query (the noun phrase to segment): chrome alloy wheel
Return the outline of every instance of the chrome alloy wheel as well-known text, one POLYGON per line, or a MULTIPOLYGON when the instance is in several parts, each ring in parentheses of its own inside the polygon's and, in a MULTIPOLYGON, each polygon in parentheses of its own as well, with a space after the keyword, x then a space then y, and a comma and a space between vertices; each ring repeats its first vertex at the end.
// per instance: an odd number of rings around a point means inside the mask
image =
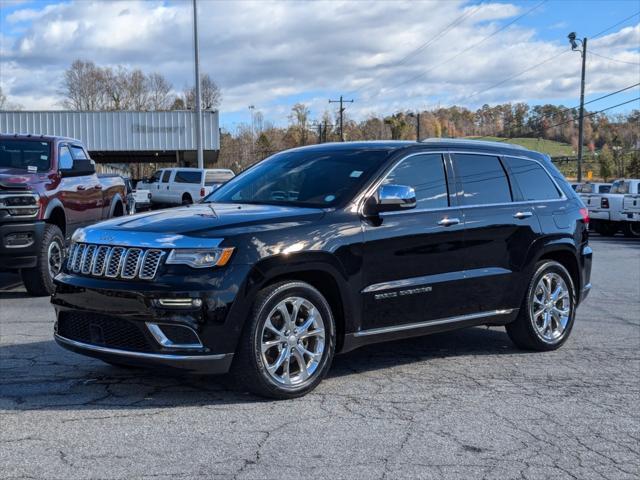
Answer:
POLYGON ((543 341, 550 343, 554 343, 562 337, 569 322, 571 314, 571 305, 570 292, 564 279, 556 273, 548 272, 541 277, 534 291, 530 308, 534 326, 537 333, 543 341))
POLYGON ((323 319, 318 309, 307 299, 299 297, 288 297, 278 303, 270 312, 261 331, 261 350, 262 360, 271 379, 284 388, 298 387, 308 382, 317 370, 322 358, 325 346, 325 333, 323 319))
POLYGON ((61 271, 63 254, 61 245, 57 241, 53 240, 50 244, 47 250, 47 261, 48 271, 51 278, 53 278, 61 271))

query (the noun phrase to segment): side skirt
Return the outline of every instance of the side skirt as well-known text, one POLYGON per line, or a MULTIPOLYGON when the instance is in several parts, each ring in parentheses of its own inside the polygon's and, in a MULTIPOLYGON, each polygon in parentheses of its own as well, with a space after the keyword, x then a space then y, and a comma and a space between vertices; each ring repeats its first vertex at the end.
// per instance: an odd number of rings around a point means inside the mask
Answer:
POLYGON ((418 323, 406 324, 373 329, 363 330, 345 335, 343 346, 340 353, 345 353, 365 345, 426 335, 481 325, 490 325, 495 326, 508 324, 516 318, 519 308, 482 312, 459 316, 432 320, 418 323))

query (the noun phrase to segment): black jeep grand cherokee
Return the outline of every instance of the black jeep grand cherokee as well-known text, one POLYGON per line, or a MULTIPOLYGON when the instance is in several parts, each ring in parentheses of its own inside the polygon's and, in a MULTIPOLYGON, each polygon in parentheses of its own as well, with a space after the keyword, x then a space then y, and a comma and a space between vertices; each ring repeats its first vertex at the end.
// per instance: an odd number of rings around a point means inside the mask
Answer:
POLYGON ((329 369, 334 354, 371 343, 478 325, 505 325, 508 334, 518 347, 543 351, 556 349, 568 339, 578 303, 588 294, 592 252, 588 245, 587 212, 580 200, 545 155, 500 143, 454 140, 325 144, 278 153, 238 175, 197 205, 110 220, 75 233, 65 270, 56 278, 57 290, 51 299, 57 311, 55 338, 62 347, 120 365, 163 365, 197 372, 220 373, 230 371, 245 388, 268 397, 287 398, 303 395, 316 387, 329 369))

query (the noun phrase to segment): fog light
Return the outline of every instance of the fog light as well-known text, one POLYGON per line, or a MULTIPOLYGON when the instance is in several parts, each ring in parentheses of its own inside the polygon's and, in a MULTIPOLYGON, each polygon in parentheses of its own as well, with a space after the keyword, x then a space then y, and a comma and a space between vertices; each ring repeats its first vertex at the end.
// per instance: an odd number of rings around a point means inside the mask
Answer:
POLYGON ((4 245, 8 248, 22 248, 30 246, 34 244, 34 239, 32 233, 13 233, 5 236, 4 241, 4 245))
POLYGON ((198 308, 202 306, 202 300, 198 298, 162 298, 155 301, 158 306, 172 308, 198 308))

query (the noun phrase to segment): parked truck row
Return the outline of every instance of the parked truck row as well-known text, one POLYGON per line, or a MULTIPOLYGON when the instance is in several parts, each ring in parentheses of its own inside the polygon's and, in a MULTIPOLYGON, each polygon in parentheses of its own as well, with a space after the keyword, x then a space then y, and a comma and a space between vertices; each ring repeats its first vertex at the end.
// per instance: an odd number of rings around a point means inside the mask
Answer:
POLYGON ((618 179, 611 184, 601 183, 592 183, 578 184, 575 189, 582 199, 590 214, 592 228, 600 234, 606 236, 612 236, 621 230, 627 237, 640 237, 640 179, 618 179))

